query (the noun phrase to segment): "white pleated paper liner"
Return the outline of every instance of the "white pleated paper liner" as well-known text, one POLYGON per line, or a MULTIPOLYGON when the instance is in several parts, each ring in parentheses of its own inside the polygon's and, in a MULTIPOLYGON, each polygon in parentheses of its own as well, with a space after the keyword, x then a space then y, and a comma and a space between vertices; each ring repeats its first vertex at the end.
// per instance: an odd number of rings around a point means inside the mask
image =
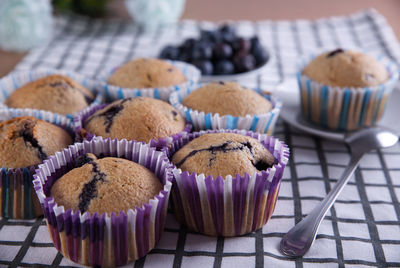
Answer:
MULTIPOLYGON (((0 194, 1 198, 0 203, 0 217, 16 219, 31 219, 42 215, 42 211, 36 195, 34 191, 32 182, 33 178, 33 174, 37 165, 35 165, 22 168, 12 168, 2 167, 0 173, 0 194)), ((17 110, 13 109, 5 110, 0 110, 0 121, 3 121, 22 116, 32 116, 43 120, 63 128, 69 132, 74 139, 74 133, 72 124, 70 120, 64 117, 61 118, 54 114, 49 112, 45 112, 37 113, 36 111, 25 109, 27 110, 21 109, 17 110)))
POLYGON ((147 254, 159 240, 163 230, 166 218, 169 195, 172 184, 172 165, 165 154, 145 144, 132 141, 114 139, 114 140, 98 138, 94 140, 76 143, 68 148, 58 152, 40 165, 34 176, 34 187, 44 213, 51 237, 55 247, 67 258, 84 265, 109 267, 120 266, 140 258, 147 254), (154 172, 164 186, 161 192, 140 207, 133 207, 127 211, 99 215, 86 212, 82 214, 78 211, 65 210, 63 206, 58 206, 54 199, 50 194, 51 188, 56 180, 73 168, 73 163, 76 158, 86 153, 91 153, 103 157, 111 156, 124 158, 136 162, 154 172))
MULTIPOLYGON (((88 107, 102 103, 104 98, 101 91, 101 87, 100 82, 86 77, 80 74, 68 71, 52 69, 36 69, 34 70, 30 70, 14 72, 0 79, 0 109, 5 108, 17 111, 22 109, 17 108, 13 108, 7 107, 4 103, 11 93, 17 89, 28 83, 50 75, 57 74, 64 75, 72 79, 81 84, 93 93, 95 97, 88 107)), ((72 114, 63 115, 54 113, 59 118, 65 117, 71 120, 74 115, 72 114)), ((37 114, 42 114, 47 111, 36 109, 28 109, 33 111, 37 114)))
POLYGON ((324 85, 313 80, 302 74, 303 69, 316 55, 312 55, 302 62, 300 70, 297 74, 297 78, 299 86, 301 99, 301 108, 303 116, 308 120, 313 123, 323 127, 338 131, 349 131, 361 128, 375 125, 382 116, 388 99, 399 78, 399 71, 395 63, 387 58, 381 56, 377 57, 378 61, 384 65, 389 74, 389 79, 385 83, 373 87, 357 88, 343 88, 324 85))
MULTIPOLYGON (((77 141, 87 140, 89 141, 97 137, 94 133, 91 133, 85 130, 84 124, 87 118, 89 117, 97 111, 105 108, 108 104, 100 104, 100 105, 89 107, 83 110, 76 115, 73 120, 77 141)), ((157 139, 152 139, 147 142, 152 147, 159 149, 169 146, 173 141, 180 138, 190 132, 192 128, 192 124, 187 121, 185 128, 180 132, 174 134, 170 136, 157 139)), ((127 122, 128 124, 131 122, 127 122)))
POLYGON ((228 115, 220 116, 217 112, 216 114, 208 113, 192 109, 183 105, 182 102, 191 92, 201 87, 203 85, 199 85, 196 87, 177 91, 171 94, 169 101, 187 120, 193 124, 193 128, 197 131, 201 130, 216 129, 239 129, 248 130, 261 133, 266 133, 271 136, 272 134, 282 106, 282 102, 277 98, 268 94, 263 93, 262 89, 248 89, 250 90, 254 90, 271 102, 273 107, 272 110, 267 113, 255 115, 248 115, 240 117, 228 115))
POLYGON ((210 130, 192 133, 174 142, 170 149, 164 149, 170 157, 177 151, 192 140, 207 133, 236 133, 249 136, 259 140, 273 155, 277 161, 272 167, 258 173, 230 176, 214 178, 210 176, 206 177, 202 174, 183 172, 175 167, 173 172, 174 174, 172 194, 172 204, 177 220, 186 225, 190 230, 212 236, 239 236, 257 230, 267 223, 274 210, 278 195, 283 172, 289 158, 289 149, 284 143, 271 136, 243 130, 210 130))
POLYGON ((192 87, 199 81, 201 74, 200 70, 191 64, 179 61, 173 61, 165 60, 173 65, 183 73, 187 80, 183 83, 166 87, 152 88, 124 88, 109 84, 106 82, 110 75, 114 73, 118 67, 114 68, 99 77, 103 81, 102 86, 105 95, 109 101, 131 97, 138 97, 140 96, 153 98, 163 100, 167 102, 171 93, 178 90, 187 89, 192 87))

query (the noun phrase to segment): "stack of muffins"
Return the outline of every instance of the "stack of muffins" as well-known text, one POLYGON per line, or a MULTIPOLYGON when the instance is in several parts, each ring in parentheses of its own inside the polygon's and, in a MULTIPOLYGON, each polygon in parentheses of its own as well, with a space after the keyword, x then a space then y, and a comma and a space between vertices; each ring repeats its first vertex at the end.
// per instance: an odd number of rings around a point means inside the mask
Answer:
POLYGON ((119 266, 142 257, 153 248, 161 236, 166 217, 170 193, 176 218, 190 229, 208 235, 236 236, 259 229, 268 221, 274 209, 284 168, 288 161, 289 151, 285 144, 265 133, 271 134, 282 104, 267 91, 249 89, 233 82, 198 84, 199 70, 185 63, 140 58, 113 69, 103 80, 95 81, 69 73, 48 70, 34 75, 17 73, 0 80, 3 90, 0 130, 0 160, 2 164, 1 205, 1 216, 11 218, 31 218, 39 216, 43 212, 55 247, 66 257, 77 263, 94 266, 119 266), (108 103, 99 103, 104 93, 108 103))

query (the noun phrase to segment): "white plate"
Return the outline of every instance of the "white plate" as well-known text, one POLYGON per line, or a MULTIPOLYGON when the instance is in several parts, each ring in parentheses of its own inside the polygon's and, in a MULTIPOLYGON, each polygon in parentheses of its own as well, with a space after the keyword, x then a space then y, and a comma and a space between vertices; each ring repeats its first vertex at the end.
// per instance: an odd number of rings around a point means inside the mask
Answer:
POLYGON ((255 75, 259 74, 264 67, 269 63, 270 59, 270 57, 265 63, 254 69, 250 71, 236 74, 228 75, 207 75, 201 76, 200 81, 202 83, 206 82, 225 81, 233 81, 241 79, 246 77, 255 75))
MULTIPOLYGON (((339 141, 343 141, 345 137, 345 132, 337 132, 324 129, 314 125, 305 120, 301 115, 299 91, 297 81, 294 79, 290 79, 278 86, 273 92, 283 101, 283 106, 280 115, 284 121, 305 132, 330 139, 339 141)), ((378 125, 392 130, 398 135, 400 135, 400 123, 399 119, 400 109, 399 105, 400 103, 400 90, 395 89, 392 94, 387 104, 386 110, 378 125)))

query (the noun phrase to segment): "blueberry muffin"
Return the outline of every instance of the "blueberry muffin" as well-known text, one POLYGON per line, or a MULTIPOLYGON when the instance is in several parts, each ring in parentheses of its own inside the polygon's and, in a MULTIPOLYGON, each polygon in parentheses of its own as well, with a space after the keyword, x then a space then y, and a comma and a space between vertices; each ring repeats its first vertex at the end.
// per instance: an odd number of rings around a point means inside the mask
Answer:
POLYGON ((45 110, 64 115, 69 114, 73 114, 85 108, 93 101, 94 97, 93 93, 77 82, 67 76, 55 74, 53 75, 47 76, 32 82, 28 83, 14 91, 6 100, 5 103, 8 107, 15 108, 25 108, 45 110))
POLYGON ((389 76, 387 71, 383 65, 371 56, 358 52, 349 50, 337 49, 336 50, 324 53, 316 57, 302 70, 302 74, 307 76, 311 79, 322 84, 337 87, 369 87, 379 85, 387 81, 389 76))
POLYGON ((87 212, 100 214, 105 213, 124 211, 140 206, 156 196, 162 189, 162 185, 154 173, 143 166, 131 161, 122 158, 108 157, 97 159, 95 155, 91 154, 86 154, 75 159, 75 167, 56 181, 51 190, 51 195, 55 200, 58 205, 63 206, 66 210, 71 209, 75 211, 79 209, 82 213, 87 212))
MULTIPOLYGON (((85 120, 83 132, 88 132, 98 136, 122 139, 134 140, 146 142, 152 139, 164 138, 183 131, 186 124, 184 119, 170 104, 156 99, 143 97, 137 98, 129 98, 115 101, 104 108, 97 111, 85 120)), ((81 133, 83 137, 86 134, 81 133)))
POLYGON ((165 61, 151 58, 139 58, 132 61, 128 62, 121 66, 109 77, 107 81, 109 84, 125 88, 155 88, 166 87, 183 83, 186 79, 183 73, 173 65, 165 61))
POLYGON ((194 172, 207 176, 211 175, 215 178, 220 175, 224 178, 228 175, 234 176, 239 173, 242 177, 246 173, 251 175, 255 172, 266 170, 275 163, 275 159, 271 153, 256 139, 243 135, 232 133, 213 133, 203 135, 191 141, 175 153, 172 158, 172 162, 183 171, 194 172))
POLYGON ((0 162, 1 166, 9 168, 20 168, 35 165, 40 163, 49 156, 73 143, 72 139, 68 132, 60 127, 33 117, 26 116, 22 117, 19 117, 6 121, 0 123, 0 162))
POLYGON ((183 100, 182 104, 194 110, 215 114, 217 113, 221 116, 227 115, 238 116, 254 115, 268 113, 272 108, 272 103, 261 95, 256 92, 256 91, 248 89, 235 82, 221 82, 211 83, 205 85, 193 91, 183 100))

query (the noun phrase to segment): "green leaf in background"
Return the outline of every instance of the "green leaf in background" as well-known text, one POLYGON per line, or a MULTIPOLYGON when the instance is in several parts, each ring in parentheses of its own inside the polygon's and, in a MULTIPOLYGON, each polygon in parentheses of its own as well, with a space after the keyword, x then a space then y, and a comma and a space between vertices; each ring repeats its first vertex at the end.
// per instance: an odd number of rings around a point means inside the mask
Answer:
POLYGON ((61 12, 70 10, 79 14, 95 17, 104 16, 106 13, 106 8, 108 0, 52 0, 54 7, 61 12))

